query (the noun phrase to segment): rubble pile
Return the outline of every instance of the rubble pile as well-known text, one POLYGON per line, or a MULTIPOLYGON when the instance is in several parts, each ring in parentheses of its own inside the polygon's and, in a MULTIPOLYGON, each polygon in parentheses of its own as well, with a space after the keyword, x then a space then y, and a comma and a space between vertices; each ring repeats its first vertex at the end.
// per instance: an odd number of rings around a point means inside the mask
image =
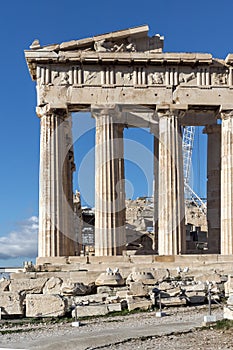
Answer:
MULTIPOLYGON (((211 284, 211 297, 213 301, 220 301, 222 297, 233 295, 233 277, 229 276, 228 281, 226 276, 214 271, 207 273, 200 273, 200 271, 191 271, 187 268, 178 268, 169 270, 161 268, 157 269, 143 269, 138 267, 132 269, 127 278, 123 278, 118 268, 113 269, 109 268, 104 272, 100 273, 94 281, 88 284, 73 281, 64 277, 36 278, 23 278, 8 280, 3 277, 0 281, 0 307, 2 316, 35 317, 51 317, 64 316, 72 311, 74 316, 76 311, 79 317, 102 315, 115 311, 140 309, 147 310, 157 305, 159 298, 163 307, 186 305, 201 304, 207 301, 208 288, 211 284)), ((232 302, 232 297, 230 297, 228 303, 232 302)))

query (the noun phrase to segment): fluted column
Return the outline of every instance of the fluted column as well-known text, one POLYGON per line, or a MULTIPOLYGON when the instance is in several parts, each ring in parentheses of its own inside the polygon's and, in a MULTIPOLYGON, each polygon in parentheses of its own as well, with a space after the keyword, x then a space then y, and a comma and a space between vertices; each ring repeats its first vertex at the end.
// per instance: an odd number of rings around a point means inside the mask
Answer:
POLYGON ((74 224, 74 216, 73 193, 73 172, 75 171, 74 154, 73 148, 72 125, 72 119, 71 115, 67 115, 64 123, 65 131, 65 157, 63 167, 63 191, 65 195, 65 206, 64 210, 66 211, 65 219, 65 230, 67 237, 67 244, 66 255, 74 255, 78 252, 77 249, 77 243, 75 235, 74 224))
POLYGON ((95 256, 112 256, 122 254, 122 251, 125 247, 125 199, 124 176, 124 162, 123 139, 123 128, 122 124, 117 123, 113 110, 104 109, 106 110, 96 110, 92 112, 96 120, 96 144, 95 161, 96 165, 95 182, 96 193, 95 200, 95 256))
POLYGON ((225 111, 226 112, 221 113, 222 122, 221 147, 221 255, 229 255, 233 254, 233 110, 225 111))
POLYGON ((158 161, 159 157, 159 127, 158 123, 157 123, 152 126, 151 126, 150 130, 154 137, 154 143, 153 141, 154 146, 153 153, 154 151, 153 163, 154 161, 153 168, 153 193, 154 207, 153 222, 154 240, 153 244, 153 248, 157 253, 158 249, 158 197, 159 177, 159 165, 158 161))
POLYGON ((208 252, 218 254, 220 253, 220 180, 221 158, 221 125, 217 124, 212 124, 214 125, 209 125, 204 128, 203 133, 207 133, 208 137, 207 166, 207 211, 208 233, 208 252))
POLYGON ((70 209, 68 205, 67 196, 67 158, 66 131, 65 120, 67 115, 65 110, 47 110, 46 106, 43 108, 37 108, 37 113, 41 120, 40 156, 40 183, 39 206, 39 238, 38 243, 39 247, 38 256, 43 257, 65 256, 71 254, 70 243, 70 236, 71 232, 68 232, 68 213, 70 209), (66 183, 64 186, 64 178, 66 183))
POLYGON ((83 226, 82 218, 82 214, 81 199, 80 192, 76 191, 76 192, 73 197, 74 215, 74 227, 76 246, 76 252, 75 250, 76 255, 79 255, 81 250, 82 250, 82 224, 83 226))
POLYGON ((177 255, 185 252, 186 246, 186 239, 184 221, 184 192, 183 169, 182 142, 181 129, 177 114, 168 111, 164 113, 159 113, 159 199, 159 217, 158 224, 159 228, 158 243, 158 249, 159 255, 177 255))

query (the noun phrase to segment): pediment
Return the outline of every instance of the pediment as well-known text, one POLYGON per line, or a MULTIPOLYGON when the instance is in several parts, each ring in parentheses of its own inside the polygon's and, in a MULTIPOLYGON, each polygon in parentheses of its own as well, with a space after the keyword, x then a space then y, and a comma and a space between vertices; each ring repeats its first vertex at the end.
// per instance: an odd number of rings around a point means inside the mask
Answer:
POLYGON ((31 50, 42 51, 79 51, 110 52, 162 52, 163 48, 163 44, 164 38, 158 34, 151 36, 153 37, 148 36, 149 27, 146 25, 136 27, 118 31, 99 35, 92 37, 78 40, 74 40, 66 42, 59 44, 55 44, 43 46, 40 45, 39 40, 35 40, 30 47, 31 50))

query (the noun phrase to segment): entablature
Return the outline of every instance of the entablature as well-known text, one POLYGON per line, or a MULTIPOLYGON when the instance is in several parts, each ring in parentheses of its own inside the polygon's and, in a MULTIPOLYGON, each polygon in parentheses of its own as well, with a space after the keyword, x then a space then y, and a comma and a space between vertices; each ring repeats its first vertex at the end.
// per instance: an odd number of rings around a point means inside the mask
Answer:
POLYGON ((214 58, 208 53, 196 53, 162 52, 163 42, 163 37, 156 35, 152 37, 148 36, 148 26, 142 26, 121 31, 95 36, 91 38, 70 41, 65 43, 51 45, 42 47, 38 41, 34 41, 30 50, 24 51, 32 78, 37 82, 38 107, 48 104, 54 108, 64 108, 79 105, 89 106, 97 103, 102 104, 111 103, 115 104, 162 105, 179 105, 183 104, 197 108, 201 106, 209 106, 213 109, 224 108, 232 103, 233 75, 233 55, 229 54, 225 60, 214 58))

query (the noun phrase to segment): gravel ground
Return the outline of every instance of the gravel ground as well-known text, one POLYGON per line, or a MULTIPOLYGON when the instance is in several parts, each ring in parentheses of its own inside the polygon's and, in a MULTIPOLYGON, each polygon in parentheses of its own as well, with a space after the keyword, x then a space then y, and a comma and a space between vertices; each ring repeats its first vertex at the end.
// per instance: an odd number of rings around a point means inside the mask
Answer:
POLYGON ((232 330, 227 332, 217 331, 209 329, 211 330, 199 330, 184 334, 166 336, 158 337, 153 337, 152 339, 142 340, 136 340, 128 342, 124 344, 112 345, 102 347, 98 349, 104 350, 106 349, 115 350, 128 350, 137 349, 150 350, 154 349, 161 350, 184 350, 188 349, 203 350, 226 350, 233 349, 233 337, 232 330))
MULTIPOLYGON (((61 342, 65 340, 65 346, 60 349, 113 349, 111 350, 119 349, 124 350, 141 349, 145 350, 154 349, 172 350, 179 349, 193 349, 197 350, 202 349, 213 349, 218 350, 233 349, 233 337, 232 332, 228 331, 224 332, 211 329, 203 330, 199 329, 189 332, 185 329, 185 325, 190 324, 201 326, 201 322, 207 313, 207 306, 202 307, 180 308, 170 308, 166 310, 167 316, 162 318, 156 318, 154 312, 149 312, 133 314, 126 316, 120 316, 104 318, 98 318, 82 321, 82 325, 78 328, 71 327, 70 323, 48 324, 32 324, 16 325, 10 326, 6 324, 1 324, 0 330, 9 330, 17 332, 0 335, 0 347, 35 349, 55 349, 55 343, 61 342), (141 329, 156 331, 154 336, 143 336, 143 332, 136 333, 141 329), (176 334, 176 325, 181 325, 181 334, 176 334), (114 339, 109 336, 118 332, 118 338, 114 339), (70 341, 77 339, 76 346, 72 345, 70 341), (97 343, 96 336, 101 341, 97 343), (119 334, 126 339, 122 340, 119 334), (91 342, 91 338, 95 339, 91 342), (83 340, 83 346, 81 340, 83 340)), ((217 308, 212 311, 220 319, 222 315, 222 309, 217 308)))

